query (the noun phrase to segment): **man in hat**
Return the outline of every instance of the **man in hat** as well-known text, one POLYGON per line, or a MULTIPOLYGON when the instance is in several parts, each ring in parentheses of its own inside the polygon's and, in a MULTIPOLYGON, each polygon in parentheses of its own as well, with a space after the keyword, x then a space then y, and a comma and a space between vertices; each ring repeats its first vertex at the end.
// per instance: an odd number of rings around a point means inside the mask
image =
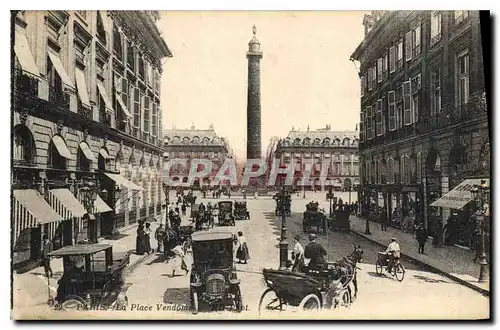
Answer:
POLYGON ((295 244, 292 253, 292 258, 294 261, 292 269, 292 271, 300 271, 304 263, 304 249, 300 243, 300 239, 301 239, 300 235, 296 235, 294 236, 295 244))
POLYGON ((400 246, 397 242, 397 238, 391 238, 391 242, 388 246, 385 252, 388 256, 389 258, 389 263, 387 269, 388 272, 390 272, 395 261, 399 259, 400 257, 400 246))
POLYGON ((317 238, 316 234, 309 234, 309 242, 306 246, 304 252, 304 257, 310 259, 309 266, 310 269, 314 269, 321 270, 325 265, 325 259, 324 257, 328 254, 321 244, 316 243, 316 238, 317 238))

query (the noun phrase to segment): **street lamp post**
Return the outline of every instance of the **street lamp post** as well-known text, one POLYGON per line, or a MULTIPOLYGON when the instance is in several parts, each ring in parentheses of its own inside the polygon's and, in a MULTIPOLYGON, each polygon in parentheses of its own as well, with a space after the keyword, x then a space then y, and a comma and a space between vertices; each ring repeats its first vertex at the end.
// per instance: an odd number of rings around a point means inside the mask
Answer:
POLYGON ((481 185, 473 187, 471 191, 473 195, 475 200, 479 207, 477 214, 477 219, 480 225, 481 233, 481 240, 479 260, 480 268, 480 272, 478 282, 488 282, 488 271, 487 267, 488 265, 486 257, 485 238, 486 230, 485 226, 486 216, 487 210, 489 206, 488 199, 488 186, 485 180, 481 180, 481 185))
POLYGON ((332 206, 332 201, 334 197, 334 193, 333 192, 332 187, 329 187, 329 192, 327 194, 327 198, 329 201, 329 213, 331 219, 333 213, 332 206))
MULTIPOLYGON (((369 210, 370 206, 370 203, 368 203, 368 212, 364 214, 366 214, 365 230, 365 234, 367 235, 371 235, 369 220, 369 216, 370 214, 369 210)), ((368 194, 369 198, 371 197, 368 194)), ((369 200, 370 202, 370 199, 369 200)))
POLYGON ((97 191, 95 183, 90 181, 86 183, 86 185, 80 189, 82 195, 85 208, 87 212, 88 222, 88 231, 87 233, 89 241, 93 243, 97 243, 97 222, 93 214, 94 206, 94 202, 97 196, 97 191))
POLYGON ((279 247, 280 251, 280 263, 279 270, 285 270, 288 258, 288 246, 286 230, 287 230, 286 225, 286 214, 287 204, 289 201, 289 196, 286 192, 284 184, 282 187, 281 196, 279 196, 278 201, 280 203, 281 213, 281 231, 279 247))

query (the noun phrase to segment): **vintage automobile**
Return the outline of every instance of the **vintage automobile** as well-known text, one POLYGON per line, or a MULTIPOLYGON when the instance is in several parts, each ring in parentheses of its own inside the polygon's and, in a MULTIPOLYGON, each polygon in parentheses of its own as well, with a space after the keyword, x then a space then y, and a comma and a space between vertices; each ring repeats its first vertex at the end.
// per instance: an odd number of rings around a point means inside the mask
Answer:
POLYGON ((238 312, 243 311, 243 303, 240 288, 240 281, 237 276, 233 258, 234 237, 230 232, 210 231, 203 231, 192 234, 192 242, 193 262, 190 279, 190 298, 192 312, 197 313, 204 304, 212 311, 225 309, 231 307, 238 312))
POLYGON ((49 304, 63 310, 81 310, 88 309, 111 310, 126 310, 128 303, 127 293, 128 287, 124 282, 123 275, 125 267, 129 264, 131 251, 113 254, 112 246, 108 244, 90 244, 84 245, 67 246, 49 253, 50 258, 62 258, 64 270, 62 277, 58 281, 58 287, 55 299, 49 298, 49 304))
POLYGON ((235 219, 233 213, 233 202, 231 201, 219 201, 218 204, 219 213, 218 220, 218 225, 221 226, 234 226, 235 224, 235 219))
POLYGON ((318 207, 317 203, 312 203, 312 202, 306 205, 306 210, 303 214, 303 231, 308 232, 313 228, 311 227, 316 227, 318 233, 321 228, 326 235, 327 227, 327 220, 325 214, 318 207))
POLYGON ((237 220, 244 220, 242 219, 249 220, 250 218, 249 212, 247 209, 247 205, 246 201, 235 201, 234 204, 234 218, 237 220))
POLYGON ((332 212, 333 216, 332 217, 328 219, 328 226, 331 230, 336 231, 350 231, 350 219, 349 221, 350 212, 346 210, 336 210, 332 212))

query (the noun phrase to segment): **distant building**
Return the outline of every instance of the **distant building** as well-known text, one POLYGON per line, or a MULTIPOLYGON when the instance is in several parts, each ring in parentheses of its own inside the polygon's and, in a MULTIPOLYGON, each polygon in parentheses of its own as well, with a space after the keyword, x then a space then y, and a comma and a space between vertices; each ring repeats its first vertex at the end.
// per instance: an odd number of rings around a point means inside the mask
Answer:
POLYGON ((179 164, 175 164, 170 168, 169 175, 171 180, 175 181, 179 180, 183 183, 188 183, 188 176, 192 159, 209 159, 212 163, 212 170, 209 176, 205 177, 202 182, 195 180, 194 186, 198 187, 202 184, 211 184, 215 176, 224 162, 226 158, 233 158, 232 150, 225 139, 217 135, 213 127, 206 129, 197 129, 193 126, 189 129, 172 129, 163 131, 164 139, 164 147, 166 151, 164 154, 164 161, 168 161, 174 159, 187 159, 187 166, 179 164))
MULTIPOLYGON (((328 124, 326 128, 313 131, 309 129, 302 131, 292 129, 289 133, 287 137, 280 140, 277 145, 273 156, 278 159, 281 166, 295 162, 294 177, 293 185, 299 189, 303 188, 297 187, 305 173, 307 163, 311 164, 311 172, 310 177, 312 185, 304 186, 306 190, 312 189, 321 190, 325 189, 324 184, 320 179, 322 164, 329 164, 329 169, 327 173, 326 179, 331 180, 333 188, 338 191, 343 190, 349 190, 359 183, 359 170, 358 153, 359 139, 357 130, 349 131, 332 131, 328 124)), ((276 185, 281 185, 280 179, 276 185)))
POLYGON ((360 62, 361 99, 360 104, 360 149, 362 200, 365 216, 379 212, 375 206, 385 207, 389 221, 415 211, 417 219, 423 219, 431 236, 441 236, 442 228, 450 214, 450 209, 460 209, 458 244, 471 245, 473 228, 470 224, 471 202, 466 206, 450 203, 445 207, 435 207, 430 205, 467 178, 490 178, 490 147, 488 118, 486 109, 484 72, 479 17, 479 11, 455 11, 397 11, 377 12, 364 18, 365 38, 352 55, 352 59, 360 62))

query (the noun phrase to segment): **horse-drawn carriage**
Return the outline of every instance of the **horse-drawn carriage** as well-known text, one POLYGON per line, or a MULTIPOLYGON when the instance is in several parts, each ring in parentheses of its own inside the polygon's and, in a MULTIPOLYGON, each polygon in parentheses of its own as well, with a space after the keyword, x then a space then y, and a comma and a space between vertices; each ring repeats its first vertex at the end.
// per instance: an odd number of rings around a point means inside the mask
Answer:
POLYGON ((249 212, 247 209, 247 205, 246 201, 235 201, 234 204, 234 218, 237 220, 244 220, 242 219, 249 220, 250 218, 249 212))
POLYGON ((49 297, 48 305, 55 305, 56 309, 69 310, 81 310, 95 308, 102 310, 126 310, 128 303, 127 293, 128 286, 124 283, 123 274, 125 268, 130 262, 130 251, 113 254, 112 246, 108 244, 90 244, 82 245, 67 246, 47 254, 52 258, 62 258, 64 270, 62 277, 58 282, 57 294, 55 298, 49 297))
POLYGON ((338 231, 350 231, 350 219, 349 221, 350 212, 346 210, 334 210, 333 213, 332 217, 328 219, 328 226, 331 230, 338 231))
POLYGON ((190 192, 188 195, 184 196, 184 202, 188 204, 189 205, 194 206, 192 205, 196 203, 197 196, 195 196, 190 192))
POLYGON ((315 226, 318 233, 321 228, 323 231, 323 233, 326 233, 327 227, 327 220, 325 215, 319 208, 318 203, 309 202, 306 206, 306 210, 303 214, 303 231, 306 232, 310 231, 315 226))
POLYGON ((231 201, 219 201, 218 204, 219 213, 218 220, 218 225, 221 226, 234 226, 235 224, 235 218, 233 214, 233 202, 231 201))
POLYGON ((328 263, 324 269, 318 270, 310 270, 306 268, 301 272, 294 272, 286 270, 281 270, 263 269, 263 280, 268 287, 261 296, 259 304, 259 314, 268 311, 283 311, 287 305, 294 306, 302 310, 318 310, 324 307, 329 308, 335 308, 342 304, 346 306, 353 302, 357 295, 356 262, 351 256, 340 261, 328 263))
POLYGON ((239 313, 243 310, 242 296, 239 285, 240 281, 237 276, 233 258, 233 236, 231 233, 210 231, 208 232, 197 232, 192 235, 193 267, 192 265, 190 280, 190 292, 191 308, 193 313, 197 313, 204 303, 210 309, 222 310, 229 306, 239 313))

